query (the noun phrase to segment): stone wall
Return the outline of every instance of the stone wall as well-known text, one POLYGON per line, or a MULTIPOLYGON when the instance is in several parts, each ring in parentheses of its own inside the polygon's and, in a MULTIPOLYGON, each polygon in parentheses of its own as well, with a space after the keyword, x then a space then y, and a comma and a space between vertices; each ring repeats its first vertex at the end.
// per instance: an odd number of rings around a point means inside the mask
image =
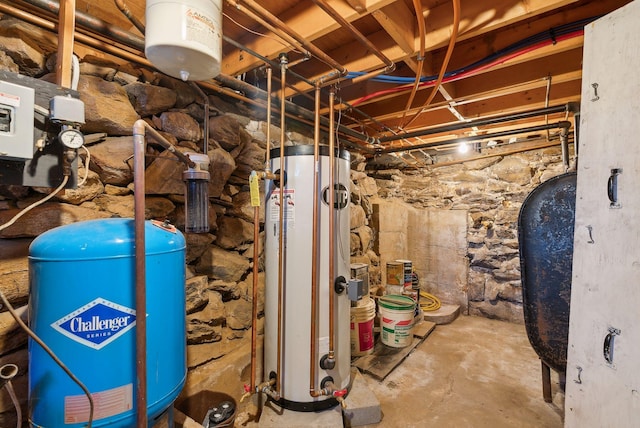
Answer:
MULTIPOLYGON (((32 238, 57 226, 90 219, 133 216, 132 124, 141 117, 182 151, 201 151, 205 119, 211 125, 208 146, 212 178, 209 185, 211 229, 208 234, 187 234, 187 338, 188 378, 182 396, 192 396, 204 389, 223 391, 239 398, 248 373, 253 273, 253 263, 259 263, 259 334, 262 330, 263 293, 262 228, 259 260, 253 260, 253 214, 248 191, 248 173, 264 168, 266 133, 264 111, 251 109, 241 102, 209 93, 210 117, 204 118, 203 101, 190 85, 130 64, 118 65, 86 56, 81 62, 79 90, 86 107, 87 124, 83 127, 92 159, 81 149, 79 175, 88 179, 77 190, 68 190, 24 215, 16 224, 0 232, 0 288, 25 319, 28 295, 27 250, 32 238)), ((366 171, 367 159, 352 152, 350 223, 351 262, 370 264, 370 281, 373 287, 383 283, 385 261, 395 258, 416 259, 422 287, 447 300, 460 302, 468 313, 522 322, 516 224, 519 207, 525 196, 539 183, 561 172, 559 149, 547 149, 517 155, 491 158, 445 167, 431 167, 412 171, 388 168, 366 171), (396 210, 402 215, 386 216, 387 226, 380 226, 380 206, 387 214, 396 210), (402 246, 396 253, 391 245, 402 246)), ((41 30, 10 18, 0 19, 0 68, 50 81, 56 38, 41 30)), ((146 182, 146 218, 167 219, 182 229, 184 225, 183 165, 150 138, 147 143, 146 182)), ((26 337, 7 312, 0 312, 0 363, 17 363, 21 369, 14 383, 26 413, 27 383, 26 337)), ((5 223, 22 209, 45 196, 51 189, 0 186, 0 225, 5 223)), ((0 426, 15 425, 13 409, 7 395, 0 391, 0 426)), ((286 132, 285 144, 312 144, 309 132, 297 127, 300 132, 286 132)), ((271 127, 272 147, 280 142, 280 128, 271 127)), ((264 209, 260 209, 261 229, 264 209)))
MULTIPOLYGON (((187 280, 185 286, 187 297, 187 348, 188 378, 181 397, 193 396, 203 389, 225 392, 239 399, 243 383, 248 383, 253 275, 253 264, 258 262, 259 312, 258 333, 262 333, 264 303, 263 242, 264 208, 260 209, 260 260, 253 260, 253 208, 250 204, 248 178, 251 171, 264 169, 266 141, 265 111, 248 108, 244 103, 209 93, 210 117, 204 118, 203 101, 191 85, 131 64, 118 65, 94 58, 81 58, 78 90, 85 105, 86 124, 82 128, 91 157, 81 149, 78 176, 87 181, 76 189, 67 190, 25 214, 13 225, 0 232, 0 288, 25 319, 28 296, 28 247, 33 238, 57 226, 90 219, 133 216, 133 122, 142 117, 181 151, 202 151, 204 120, 209 122, 208 156, 210 160, 210 231, 206 234, 187 234, 187 280)), ((55 42, 47 32, 5 16, 0 22, 0 69, 53 82, 55 42)), ((180 229, 184 227, 184 185, 182 178, 183 165, 151 138, 147 138, 145 185, 146 218, 170 221, 180 229)), ((377 193, 375 181, 364 174, 364 158, 354 154, 351 188, 351 253, 357 261, 377 264, 377 257, 371 250, 373 232, 367 224, 372 210, 368 199, 377 193)), ((0 365, 9 362, 17 364, 21 370, 13 382, 26 416, 27 386, 27 367, 26 336, 7 312, 0 312, 0 365)), ((0 226, 28 205, 43 198, 51 189, 0 185, 0 226)), ((13 407, 5 391, 0 389, 0 426, 15 426, 13 407)), ((313 144, 311 136, 287 130, 284 144, 313 144)), ((281 128, 271 126, 272 148, 279 145, 281 128)))
POLYGON ((522 202, 537 185, 563 172, 560 147, 558 146, 506 156, 497 156, 440 167, 434 165, 420 169, 384 169, 385 162, 378 159, 370 162, 368 174, 375 178, 379 189, 379 200, 374 200, 383 212, 394 213, 386 216, 378 235, 384 247, 385 233, 389 232, 393 235, 388 245, 405 245, 396 252, 380 247, 381 265, 396 258, 407 258, 413 260, 423 289, 434 294, 447 303, 459 303, 464 313, 523 323, 522 296, 517 231, 517 219, 522 202), (454 245, 462 234, 464 238, 462 253, 459 245, 454 245), (418 218, 420 227, 414 226, 418 218))

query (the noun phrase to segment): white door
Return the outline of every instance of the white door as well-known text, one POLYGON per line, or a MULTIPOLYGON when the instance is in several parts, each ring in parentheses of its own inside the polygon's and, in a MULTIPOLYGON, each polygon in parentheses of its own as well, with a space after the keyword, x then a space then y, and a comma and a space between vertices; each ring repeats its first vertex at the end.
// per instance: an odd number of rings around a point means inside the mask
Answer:
POLYGON ((565 427, 640 427, 640 1, 637 0, 585 27, 580 139, 579 145, 575 233, 565 406, 565 427))

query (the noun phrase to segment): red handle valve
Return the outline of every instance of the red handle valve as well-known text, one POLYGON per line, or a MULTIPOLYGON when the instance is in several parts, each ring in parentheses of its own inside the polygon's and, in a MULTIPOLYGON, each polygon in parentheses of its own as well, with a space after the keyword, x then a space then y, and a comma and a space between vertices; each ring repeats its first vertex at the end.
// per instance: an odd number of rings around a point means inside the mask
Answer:
POLYGON ((250 385, 244 384, 244 391, 248 393, 251 392, 251 387, 250 385))
POLYGON ((332 395, 335 397, 342 397, 346 395, 347 393, 347 389, 343 389, 341 390, 337 390, 333 391, 332 395))

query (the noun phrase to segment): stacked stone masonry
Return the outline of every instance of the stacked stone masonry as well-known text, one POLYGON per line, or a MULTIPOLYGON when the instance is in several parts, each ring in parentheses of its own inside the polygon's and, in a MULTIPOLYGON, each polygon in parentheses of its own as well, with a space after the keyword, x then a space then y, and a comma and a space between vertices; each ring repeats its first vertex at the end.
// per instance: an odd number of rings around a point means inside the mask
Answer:
MULTIPOLYGON (((133 123, 141 117, 182 151, 202 151, 204 120, 209 120, 208 156, 211 162, 209 234, 187 234, 187 315, 187 341, 188 377, 182 396, 188 397, 204 389, 215 389, 239 398, 248 373, 253 275, 253 263, 259 263, 259 334, 264 310, 263 231, 260 235, 259 260, 254 260, 253 215, 247 180, 251 171, 264 169, 266 139, 265 111, 209 93, 210 117, 204 118, 203 101, 191 85, 131 64, 117 65, 99 58, 81 58, 78 90, 85 105, 86 124, 82 127, 91 156, 87 171, 87 154, 81 149, 78 176, 88 175, 85 185, 64 192, 26 214, 14 225, 0 232, 0 288, 25 319, 28 296, 28 244, 38 235, 60 225, 97 218, 133 217, 133 123)), ((464 284, 468 313, 522 322, 522 314, 516 224, 520 203, 537 184, 561 172, 559 149, 548 149, 507 157, 498 157, 446 167, 402 171, 390 165, 367 170, 368 160, 352 152, 350 222, 351 262, 369 264, 371 286, 382 284, 381 256, 375 251, 378 234, 372 223, 376 201, 405 203, 419 209, 464 211, 468 220, 468 284, 464 284)), ((0 69, 54 82, 56 38, 43 30, 10 17, 0 17, 0 69)), ((182 230, 184 224, 184 200, 183 165, 148 137, 146 165, 146 218, 169 220, 182 230)), ((7 312, 0 312, 0 365, 10 362, 21 368, 13 384, 26 414, 27 382, 27 338, 7 312)), ((5 223, 26 206, 44 197, 51 189, 0 185, 0 225, 5 223)), ((288 125, 284 144, 313 144, 311 130, 297 124, 288 125)), ((11 403, 5 393, 0 399, 0 426, 15 426, 15 418, 11 403)), ((271 147, 279 146, 281 129, 271 125, 271 147)), ((420 283, 424 289, 437 292, 429 282, 420 283)), ((264 207, 260 208, 260 223, 264 221, 264 207)))

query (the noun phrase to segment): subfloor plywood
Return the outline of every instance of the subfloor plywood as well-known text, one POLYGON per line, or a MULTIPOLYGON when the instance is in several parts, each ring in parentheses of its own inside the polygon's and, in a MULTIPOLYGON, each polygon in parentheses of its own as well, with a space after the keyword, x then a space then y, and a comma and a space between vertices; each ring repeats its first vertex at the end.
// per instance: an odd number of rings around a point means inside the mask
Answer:
POLYGON ((380 340, 377 340, 372 353, 368 355, 360 357, 352 364, 362 371, 381 381, 397 367, 418 345, 424 341, 435 327, 435 323, 424 321, 414 326, 414 337, 410 345, 402 348, 395 348, 384 345, 380 340))

